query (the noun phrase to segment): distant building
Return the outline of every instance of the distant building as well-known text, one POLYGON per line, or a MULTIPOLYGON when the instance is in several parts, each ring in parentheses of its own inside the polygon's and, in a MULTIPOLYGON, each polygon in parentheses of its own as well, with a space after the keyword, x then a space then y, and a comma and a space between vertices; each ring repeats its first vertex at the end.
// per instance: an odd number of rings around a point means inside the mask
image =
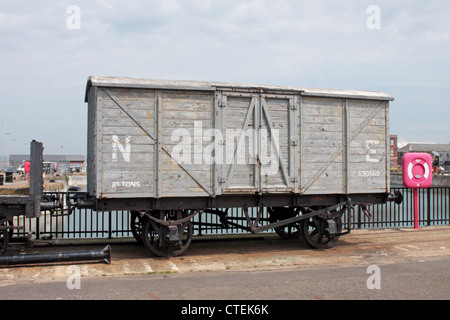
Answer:
MULTIPOLYGON (((85 165, 85 157, 82 155, 45 155, 44 153, 43 158, 44 162, 57 163, 58 171, 61 172, 70 172, 72 168, 80 168, 80 171, 84 171, 85 165)), ((31 155, 10 155, 9 160, 9 165, 17 168, 22 165, 24 161, 29 161, 31 155)))
POLYGON ((391 169, 397 169, 398 167, 398 139, 397 135, 390 135, 390 165, 391 169))
POLYGON ((439 166, 443 168, 447 171, 450 171, 450 144, 425 144, 413 143, 411 144, 407 144, 405 147, 398 149, 398 163, 401 168, 401 164, 402 158, 405 153, 414 152, 420 152, 429 153, 433 157, 437 155, 439 156, 439 166))

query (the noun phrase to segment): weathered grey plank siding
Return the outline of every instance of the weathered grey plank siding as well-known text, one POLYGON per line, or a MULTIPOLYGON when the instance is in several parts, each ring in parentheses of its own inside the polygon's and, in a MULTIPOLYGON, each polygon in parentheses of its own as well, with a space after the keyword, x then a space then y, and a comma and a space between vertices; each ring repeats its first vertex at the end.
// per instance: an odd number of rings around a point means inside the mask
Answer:
POLYGON ((163 91, 161 94, 160 112, 159 116, 161 120, 159 130, 162 144, 168 152, 160 151, 161 167, 160 175, 161 183, 159 192, 159 196, 163 197, 178 196, 209 196, 212 191, 212 174, 213 170, 211 165, 206 164, 203 158, 203 150, 210 143, 203 139, 204 131, 212 128, 213 104, 213 96, 211 92, 180 91, 163 91), (175 161, 179 158, 174 159, 177 155, 173 154, 174 148, 179 144, 182 139, 189 139, 190 143, 185 146, 190 147, 185 151, 190 151, 190 156, 182 161, 175 161), (172 157, 168 154, 172 153, 172 157))
POLYGON ((138 90, 114 88, 107 91, 99 90, 101 97, 101 108, 97 115, 101 117, 101 152, 97 155, 102 171, 100 179, 101 187, 97 197, 123 197, 131 192, 142 197, 154 197, 154 140, 141 128, 144 127, 150 135, 155 135, 155 90, 138 90), (120 100, 121 107, 110 95, 120 100), (137 119, 142 127, 137 126, 136 120, 137 119))
POLYGON ((301 125, 301 145, 300 170, 301 192, 305 194, 324 194, 344 193, 344 180, 343 180, 345 168, 343 159, 344 145, 344 109, 342 99, 315 97, 304 97, 301 107, 301 113, 300 117, 301 125))
POLYGON ((96 180, 97 176, 96 171, 97 173, 96 159, 97 153, 93 151, 97 149, 97 127, 96 113, 97 109, 96 107, 97 101, 96 90, 93 88, 88 91, 88 130, 87 145, 88 149, 87 166, 92 174, 87 176, 87 189, 88 193, 93 195, 96 194, 97 186, 97 182, 96 180))
POLYGON ((291 193, 310 195, 322 194, 381 193, 389 192, 389 116, 389 102, 394 98, 378 92, 349 91, 182 81, 169 81, 100 77, 89 77, 86 95, 88 106, 88 192, 100 198, 214 197, 226 194, 291 193))
POLYGON ((361 100, 353 100, 348 102, 349 118, 349 131, 354 132, 364 126, 358 135, 351 141, 350 146, 349 168, 348 172, 349 176, 349 192, 352 193, 358 192, 362 193, 381 192, 389 188, 389 158, 387 138, 389 137, 388 128, 387 107, 385 102, 361 100))

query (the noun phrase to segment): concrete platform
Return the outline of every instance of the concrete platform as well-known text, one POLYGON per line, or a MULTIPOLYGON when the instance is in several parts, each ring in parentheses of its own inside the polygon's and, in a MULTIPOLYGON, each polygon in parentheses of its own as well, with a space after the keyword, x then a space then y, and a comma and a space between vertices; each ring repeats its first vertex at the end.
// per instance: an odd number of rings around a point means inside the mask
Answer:
POLYGON ((78 251, 102 250, 108 243, 111 247, 111 265, 101 261, 53 263, 11 266, 0 266, 0 286, 18 282, 34 282, 67 279, 72 273, 70 266, 77 265, 83 277, 112 277, 121 275, 179 273, 192 272, 209 272, 217 270, 227 271, 281 269, 301 266, 305 267, 334 266, 380 265, 401 261, 427 261, 445 256, 450 258, 450 226, 438 226, 434 227, 424 227, 418 230, 410 229, 381 229, 353 230, 351 234, 342 236, 335 248, 324 250, 312 250, 301 239, 284 241, 274 234, 245 235, 224 237, 210 237, 194 238, 190 247, 182 256, 173 258, 156 258, 141 245, 132 239, 96 240, 80 240, 34 241, 33 248, 27 248, 25 244, 11 243, 4 255, 78 251))

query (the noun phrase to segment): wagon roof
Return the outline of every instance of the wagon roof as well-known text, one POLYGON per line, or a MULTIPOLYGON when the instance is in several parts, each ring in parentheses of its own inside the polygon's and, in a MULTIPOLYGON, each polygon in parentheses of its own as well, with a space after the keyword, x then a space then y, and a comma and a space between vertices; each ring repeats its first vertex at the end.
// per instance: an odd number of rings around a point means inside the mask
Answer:
POLYGON ((291 91, 300 92, 304 95, 309 96, 333 97, 378 100, 385 100, 394 101, 393 97, 381 92, 353 90, 325 89, 317 89, 300 87, 286 86, 263 85, 249 84, 243 84, 207 81, 177 80, 165 80, 145 79, 122 77, 98 76, 90 76, 87 81, 85 101, 88 102, 88 94, 90 87, 94 86, 101 87, 141 88, 170 89, 209 91, 213 91, 218 88, 241 89, 258 89, 278 91, 291 91))

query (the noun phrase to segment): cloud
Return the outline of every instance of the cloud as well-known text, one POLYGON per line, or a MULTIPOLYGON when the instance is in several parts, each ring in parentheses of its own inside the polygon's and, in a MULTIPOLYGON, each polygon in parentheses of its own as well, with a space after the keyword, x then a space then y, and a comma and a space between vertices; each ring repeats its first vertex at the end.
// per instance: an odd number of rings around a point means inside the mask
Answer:
POLYGON ((445 143, 450 141, 450 135, 445 128, 449 113, 449 87, 450 53, 450 4, 447 0, 424 1, 376 1, 381 10, 381 30, 368 30, 366 23, 368 16, 367 9, 372 1, 330 0, 313 1, 283 0, 225 0, 75 1, 37 1, 3 2, 0 11, 0 90, 2 115, 11 131, 20 125, 22 129, 14 134, 23 145, 31 138, 43 140, 48 149, 58 153, 62 144, 71 144, 63 149, 69 153, 85 153, 86 123, 84 97, 85 81, 91 74, 173 79, 188 79, 305 86, 384 91, 397 97, 391 108, 391 132, 416 140, 434 140, 445 143), (424 107, 440 117, 422 117, 433 130, 417 133, 410 129, 412 123, 420 122, 415 117, 424 107), (81 12, 81 29, 69 30, 65 24, 69 16, 66 9, 71 5, 78 5, 81 12), (22 115, 19 120, 16 116, 18 109, 22 115))

